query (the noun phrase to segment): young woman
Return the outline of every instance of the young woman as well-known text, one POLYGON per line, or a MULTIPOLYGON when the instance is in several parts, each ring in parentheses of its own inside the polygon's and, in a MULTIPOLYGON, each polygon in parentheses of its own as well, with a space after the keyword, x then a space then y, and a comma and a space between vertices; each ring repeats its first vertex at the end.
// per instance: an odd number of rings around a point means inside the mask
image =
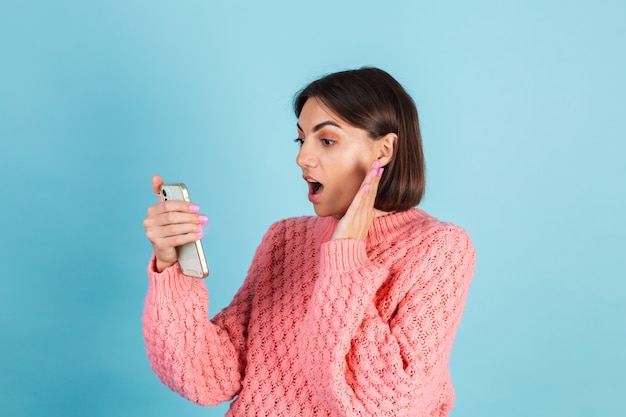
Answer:
MULTIPOLYGON (((206 219, 193 204, 174 201, 161 202, 149 208, 144 225, 155 252, 148 269, 149 287, 144 310, 144 331, 151 368, 168 387, 198 404, 211 405, 234 399, 227 416, 447 416, 455 399, 449 373, 449 357, 473 272, 475 257, 472 245, 464 229, 438 220, 415 207, 423 196, 425 173, 417 111, 411 98, 393 77, 374 67, 332 74, 312 83, 298 94, 294 103, 300 149, 296 158, 317 216, 284 219, 271 226, 259 245, 246 278, 230 305, 209 321, 207 289, 203 281, 182 275, 177 265, 175 246, 199 239, 206 219)), ((157 194, 162 178, 156 175, 151 184, 157 194)))

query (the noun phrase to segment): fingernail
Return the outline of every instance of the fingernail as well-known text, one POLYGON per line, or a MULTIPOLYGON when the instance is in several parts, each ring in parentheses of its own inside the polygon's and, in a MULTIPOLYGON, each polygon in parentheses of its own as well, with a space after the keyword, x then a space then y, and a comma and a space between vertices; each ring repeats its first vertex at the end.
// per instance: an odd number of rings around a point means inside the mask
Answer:
POLYGON ((380 163, 378 160, 374 162, 374 169, 378 169, 380 167, 380 163))
POLYGON ((382 176, 384 169, 385 168, 380 168, 378 171, 378 176, 382 176))
POLYGON ((207 222, 208 221, 208 217, 205 215, 199 215, 198 217, 198 221, 203 224, 207 222))
POLYGON ((198 206, 194 204, 193 204, 189 206, 189 210, 192 212, 198 212, 199 210, 199 206, 198 206))
POLYGON ((197 231, 196 235, 201 238, 204 237, 204 233, 202 230, 198 232, 197 231))
POLYGON ((371 188, 369 184, 368 184, 366 185, 365 185, 363 189, 365 193, 366 192, 370 190, 370 188, 371 188))

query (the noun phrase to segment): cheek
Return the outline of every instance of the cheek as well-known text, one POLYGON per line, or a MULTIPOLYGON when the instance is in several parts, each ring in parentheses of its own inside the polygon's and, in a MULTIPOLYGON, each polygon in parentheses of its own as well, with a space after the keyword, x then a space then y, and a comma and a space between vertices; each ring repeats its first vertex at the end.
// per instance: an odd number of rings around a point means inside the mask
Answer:
POLYGON ((369 148, 361 146, 362 147, 356 147, 352 149, 349 155, 349 159, 351 167, 350 171, 363 177, 364 177, 371 167, 371 165, 373 162, 373 156, 370 155, 371 153, 369 148))
POLYGON ((356 146, 345 152, 330 156, 325 161, 329 172, 333 172, 334 180, 338 180, 338 185, 351 193, 357 189, 369 173, 373 162, 373 158, 369 149, 362 147, 356 146))
POLYGON ((371 161, 361 158, 358 163, 357 163, 353 169, 353 172, 360 177, 361 182, 369 172, 371 168, 371 161))
POLYGON ((348 172, 346 172, 345 185, 350 190, 350 194, 356 192, 362 183, 368 173, 369 169, 368 164, 364 163, 362 161, 356 164, 355 164, 350 167, 348 172))

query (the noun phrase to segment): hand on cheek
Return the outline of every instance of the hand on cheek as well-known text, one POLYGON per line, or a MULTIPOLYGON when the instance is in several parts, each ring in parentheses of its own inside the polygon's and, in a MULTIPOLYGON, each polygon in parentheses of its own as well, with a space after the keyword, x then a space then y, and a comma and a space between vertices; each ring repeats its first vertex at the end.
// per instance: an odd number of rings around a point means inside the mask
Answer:
POLYGON ((359 189, 345 214, 341 219, 338 224, 333 235, 332 240, 347 239, 356 239, 365 241, 370 226, 375 215, 374 205, 380 180, 384 169, 380 167, 379 161, 375 161, 365 177, 359 189))

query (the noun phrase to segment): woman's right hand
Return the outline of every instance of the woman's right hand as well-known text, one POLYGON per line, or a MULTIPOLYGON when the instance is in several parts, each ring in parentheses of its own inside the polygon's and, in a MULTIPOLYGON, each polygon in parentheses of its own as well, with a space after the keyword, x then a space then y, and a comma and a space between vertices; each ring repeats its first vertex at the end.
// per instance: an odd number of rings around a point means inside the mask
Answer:
MULTIPOLYGON (((156 271, 160 272, 177 262, 176 246, 196 241, 204 237, 203 228, 208 220, 207 216, 198 213, 199 207, 192 203, 181 201, 170 200, 161 202, 149 207, 147 217, 143 220, 143 225, 146 230, 146 236, 152 244, 156 260, 156 271)), ((160 188, 163 183, 161 175, 154 175, 152 179, 152 186, 154 193, 160 196, 160 188)))

